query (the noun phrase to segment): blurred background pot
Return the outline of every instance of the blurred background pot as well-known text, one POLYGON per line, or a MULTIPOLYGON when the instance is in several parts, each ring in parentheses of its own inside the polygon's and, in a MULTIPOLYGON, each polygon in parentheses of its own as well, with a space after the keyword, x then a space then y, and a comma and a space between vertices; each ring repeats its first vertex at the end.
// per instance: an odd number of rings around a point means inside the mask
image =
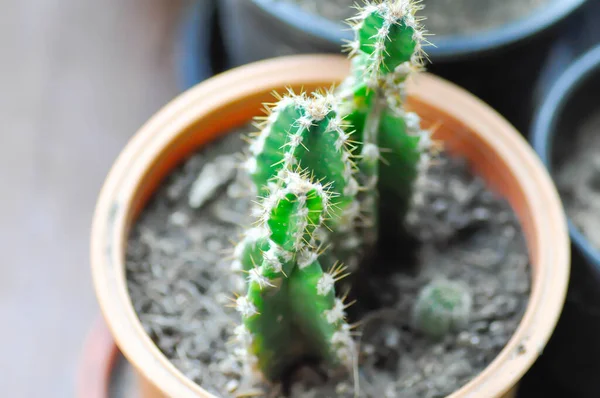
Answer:
MULTIPOLYGON (((576 224, 570 219, 569 228, 572 244, 572 274, 565 308, 553 337, 543 355, 540 367, 551 377, 569 389, 574 396, 583 398, 600 396, 600 384, 596 376, 600 373, 600 298, 600 252, 576 224)), ((600 113, 600 45, 585 53, 561 73, 549 90, 537 115, 532 130, 532 142, 541 159, 555 178, 569 156, 579 156, 574 152, 574 145, 585 123, 589 122, 590 118, 600 113)), ((599 130, 592 134, 600 134, 599 130)))
MULTIPOLYGON (((568 21, 587 0, 551 0, 546 4, 541 6, 530 15, 504 25, 481 32, 442 36, 433 36, 429 38, 435 47, 429 46, 426 50, 432 63, 427 70, 458 84, 489 104, 504 116, 524 134, 528 128, 534 108, 533 97, 533 88, 553 43, 560 35, 568 21)), ((352 33, 344 23, 332 21, 304 10, 298 5, 278 0, 223 0, 219 2, 221 28, 229 58, 230 65, 235 66, 258 60, 280 55, 321 52, 339 53, 344 40, 352 40, 352 33)), ((432 29, 425 20, 425 29, 432 29)))
POLYGON ((179 88, 183 91, 202 81, 223 69, 224 58, 221 54, 220 30, 217 23, 217 8, 215 0, 196 0, 183 9, 177 40, 179 49, 176 62, 179 88))
MULTIPOLYGON (((343 56, 313 55, 280 58, 247 65, 212 78, 186 92, 164 107, 141 128, 122 152, 113 166, 99 197, 92 227, 91 246, 92 273, 96 292, 105 320, 117 344, 139 375, 142 398, 177 397, 212 397, 207 392, 187 378, 171 364, 146 333, 134 310, 128 293, 125 271, 125 251, 130 228, 151 196, 171 170, 204 145, 261 114, 262 103, 272 100, 272 90, 281 91, 288 87, 312 90, 340 82, 349 72, 349 63, 343 56)), ((450 397, 459 398, 476 395, 492 398, 512 398, 520 380, 534 362, 550 337, 563 306, 569 275, 569 249, 566 222, 557 194, 549 176, 533 152, 516 130, 495 112, 464 90, 435 76, 422 74, 415 85, 410 84, 408 106, 420 114, 426 126, 440 125, 434 136, 446 144, 450 153, 467 157, 476 173, 480 174, 490 186, 508 200, 521 220, 532 262, 532 289, 527 308, 517 330, 503 350, 485 370, 450 397)))
POLYGON ((588 1, 584 6, 580 12, 576 13, 572 17, 568 19, 560 36, 553 44, 537 83, 534 100, 535 99, 536 109, 540 107, 556 81, 564 71, 571 64, 584 53, 600 42, 600 25, 598 22, 600 19, 600 1, 588 1))

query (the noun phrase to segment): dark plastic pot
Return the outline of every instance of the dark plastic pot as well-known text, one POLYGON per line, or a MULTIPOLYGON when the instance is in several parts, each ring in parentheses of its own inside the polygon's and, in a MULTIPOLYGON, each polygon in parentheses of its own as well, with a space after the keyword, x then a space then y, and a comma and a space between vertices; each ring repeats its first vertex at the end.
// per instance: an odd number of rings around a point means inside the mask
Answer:
POLYGON ((176 65, 180 89, 184 91, 217 73, 223 69, 222 50, 222 45, 219 34, 220 30, 217 23, 217 8, 215 0, 196 0, 187 7, 183 13, 178 38, 178 47, 176 65))
MULTIPOLYGON (((569 227, 572 244, 572 271, 567 300, 564 310, 556 330, 540 361, 540 366, 546 374, 571 390, 573 397, 600 397, 600 383, 597 378, 600 373, 600 251, 593 247, 587 239, 570 220, 569 227)), ((570 147, 569 145, 580 124, 591 114, 600 110, 600 45, 586 53, 564 71, 548 92, 541 107, 536 116, 532 131, 532 144, 551 174, 570 147)))
MULTIPOLYGON (((431 72, 446 78, 465 88, 497 109, 523 132, 528 128, 533 108, 533 87, 553 42, 560 33, 560 25, 587 0, 554 0, 528 18, 479 34, 460 35, 430 38, 436 47, 428 47, 427 51, 433 63, 428 68, 431 72)), ((318 52, 338 53, 344 40, 352 40, 352 35, 347 26, 309 13, 292 4, 270 0, 221 0, 221 24, 226 46, 233 64, 238 65, 283 54, 318 52)))
POLYGON ((535 98, 536 108, 540 106, 555 82, 568 66, 570 66, 577 58, 600 42, 600 25, 598 22, 600 19, 600 1, 588 1, 580 13, 578 13, 568 20, 568 24, 566 25, 560 38, 553 46, 548 57, 539 79, 535 93, 535 98))

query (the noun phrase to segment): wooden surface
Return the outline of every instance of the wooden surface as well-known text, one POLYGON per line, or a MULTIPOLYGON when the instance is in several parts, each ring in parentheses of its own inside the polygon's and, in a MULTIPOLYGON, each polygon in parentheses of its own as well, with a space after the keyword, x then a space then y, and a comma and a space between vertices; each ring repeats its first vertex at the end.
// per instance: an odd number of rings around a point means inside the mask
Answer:
POLYGON ((6 0, 0 7, 0 118, 2 129, 0 136, 0 179, 3 191, 0 196, 0 237, 3 250, 0 265, 0 338, 0 388, 4 397, 27 397, 68 398, 74 395, 76 369, 84 337, 98 312, 89 272, 89 228, 97 194, 113 160, 129 138, 148 117, 178 92, 172 65, 173 35, 183 0, 34 0, 30 1, 6 0))

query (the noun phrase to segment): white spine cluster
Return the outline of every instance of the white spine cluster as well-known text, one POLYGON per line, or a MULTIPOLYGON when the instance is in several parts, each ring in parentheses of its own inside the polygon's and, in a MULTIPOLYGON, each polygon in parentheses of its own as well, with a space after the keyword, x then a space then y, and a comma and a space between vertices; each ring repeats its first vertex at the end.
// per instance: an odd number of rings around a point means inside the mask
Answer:
POLYGON ((334 288, 336 282, 344 278, 349 275, 344 273, 348 267, 336 263, 330 270, 322 275, 317 284, 317 295, 325 296, 331 292, 334 288))
POLYGON ((326 296, 328 294, 332 291, 334 287, 335 281, 334 277, 330 274, 328 273, 324 273, 317 283, 317 293, 322 296, 326 296))
MULTIPOLYGON (((367 143, 363 146, 362 155, 362 161, 368 164, 373 165, 379 163, 380 153, 378 146, 372 143, 367 143)), ((376 189, 377 184, 378 180, 378 176, 376 173, 368 176, 367 180, 363 182, 363 188, 367 190, 372 190, 376 189)))
POLYGON ((264 252, 263 255, 264 263, 269 269, 279 273, 283 272, 283 263, 282 259, 287 253, 275 243, 271 241, 270 249, 264 252))
MULTIPOLYGON (((343 303, 343 299, 336 298, 332 309, 324 312, 325 319, 331 324, 338 324, 337 329, 333 334, 330 341, 332 349, 335 354, 342 363, 349 367, 353 366, 355 351, 355 343, 352 337, 351 326, 345 321, 346 315, 345 310, 350 306, 343 303)), ((329 277, 323 277, 322 280, 331 278, 335 281, 340 279, 341 277, 336 278, 332 275, 329 277)), ((335 272, 342 273, 342 269, 338 268, 335 272)))
POLYGON ((241 313, 243 317, 247 318, 259 314, 254 304, 245 296, 239 296, 236 301, 236 310, 241 313))
POLYGON ((331 343, 337 356, 341 362, 349 368, 354 365, 354 358, 356 350, 355 347, 355 343, 352 337, 350 326, 346 323, 342 323, 341 327, 334 333, 331 339, 331 343))
POLYGON ((262 289, 268 286, 270 287, 274 287, 274 285, 270 282, 268 278, 263 275, 263 268, 262 266, 260 267, 251 269, 249 272, 248 278, 248 282, 251 283, 255 283, 262 289))
POLYGON ((310 247, 306 247, 300 251, 297 256, 297 262, 299 269, 303 269, 309 266, 315 262, 318 258, 318 254, 314 248, 310 247))
POLYGON ((339 322, 344 320, 346 315, 345 310, 345 306, 342 300, 337 297, 334 302, 334 306, 329 310, 325 310, 325 317, 328 323, 335 324, 339 322))
POLYGON ((361 216, 361 204, 358 200, 354 200, 343 210, 342 214, 338 229, 341 232, 347 232, 353 230, 357 219, 361 216))
POLYGON ((234 338, 235 336, 236 341, 244 346, 249 346, 252 344, 253 338, 251 334, 248 330, 244 324, 237 326, 234 330, 234 338))

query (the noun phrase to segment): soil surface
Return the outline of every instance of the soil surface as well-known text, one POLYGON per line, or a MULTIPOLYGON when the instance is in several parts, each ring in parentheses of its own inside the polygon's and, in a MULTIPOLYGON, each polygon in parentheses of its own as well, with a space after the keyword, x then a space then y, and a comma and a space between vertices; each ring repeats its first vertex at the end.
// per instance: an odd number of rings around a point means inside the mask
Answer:
POLYGON ((569 217, 573 222, 588 239, 593 246, 600 250, 600 125, 600 113, 598 112, 586 120, 577 131, 568 136, 568 142, 563 143, 566 147, 557 165, 555 175, 557 186, 561 195, 565 209, 569 217))
MULTIPOLYGON (((500 26, 528 16, 539 7, 551 1, 560 1, 558 0, 423 0, 424 9, 418 14, 427 18, 424 23, 428 32, 437 36, 479 32, 500 26)), ((316 13, 334 21, 340 21, 354 16, 356 11, 353 7, 356 3, 361 4, 362 2, 354 0, 278 0, 296 3, 311 12, 316 13)))
MULTIPOLYGON (((423 215, 421 234, 426 242, 396 241, 375 260, 376 272, 368 277, 368 285, 356 286, 354 294, 359 301, 350 313, 351 321, 362 319, 361 356, 359 383, 360 397, 382 398, 387 397, 424 398, 444 397, 462 386, 484 369, 504 347, 518 326, 527 304, 530 287, 528 254, 519 224, 509 206, 488 190, 480 179, 473 176, 463 160, 443 157, 430 173, 430 191, 426 197, 432 209, 423 215), (461 282, 469 286, 474 303, 467 327, 448 335, 441 341, 432 341, 412 328, 411 310, 419 291, 434 278, 444 278, 461 282)), ((171 175, 143 212, 130 237, 127 256, 128 287, 133 304, 147 332, 165 354, 183 373, 216 396, 231 397, 254 392, 240 375, 240 369, 230 360, 227 343, 240 319, 238 313, 227 305, 237 287, 226 255, 241 232, 240 225, 248 225, 250 201, 242 184, 227 167, 234 159, 232 154, 243 147, 238 135, 234 133, 192 157, 171 175), (209 187, 212 193, 198 200, 198 187, 209 187), (202 173, 213 168, 218 165, 219 173, 202 173)), ((308 368, 298 372, 291 396, 297 398, 355 397, 354 382, 348 374, 324 381, 308 368)), ((280 397, 280 387, 263 387, 256 396, 280 397)))

